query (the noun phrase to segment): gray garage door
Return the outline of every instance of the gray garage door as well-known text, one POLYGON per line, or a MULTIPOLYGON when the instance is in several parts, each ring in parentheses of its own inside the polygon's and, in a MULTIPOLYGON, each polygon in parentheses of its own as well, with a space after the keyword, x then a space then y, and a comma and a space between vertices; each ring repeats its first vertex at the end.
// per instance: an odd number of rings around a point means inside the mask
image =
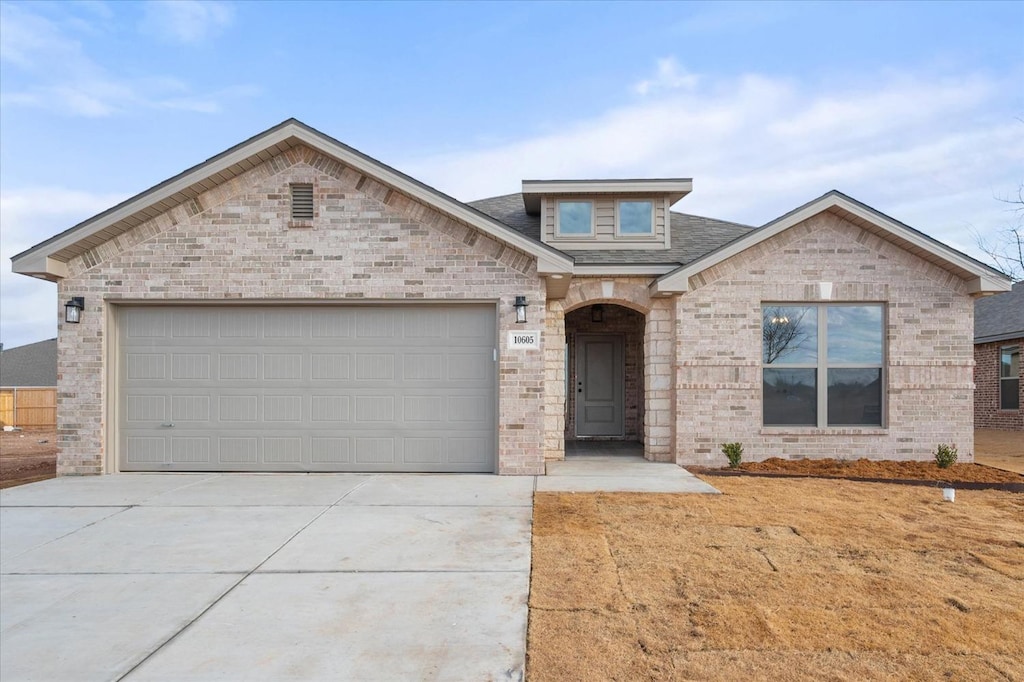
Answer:
POLYGON ((493 305, 439 305, 332 307, 171 307, 123 308, 120 313, 119 421, 121 469, 127 471, 345 471, 488 472, 495 471, 496 429, 495 310, 493 305))

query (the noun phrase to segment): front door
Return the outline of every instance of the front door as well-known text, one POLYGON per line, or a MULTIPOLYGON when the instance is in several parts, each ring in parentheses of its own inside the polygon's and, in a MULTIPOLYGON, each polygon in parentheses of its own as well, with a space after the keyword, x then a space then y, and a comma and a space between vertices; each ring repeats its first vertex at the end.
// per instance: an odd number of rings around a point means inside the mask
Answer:
POLYGON ((576 432, 578 436, 624 436, 624 368, 623 337, 618 335, 603 334, 599 335, 579 335, 577 339, 576 360, 576 432))

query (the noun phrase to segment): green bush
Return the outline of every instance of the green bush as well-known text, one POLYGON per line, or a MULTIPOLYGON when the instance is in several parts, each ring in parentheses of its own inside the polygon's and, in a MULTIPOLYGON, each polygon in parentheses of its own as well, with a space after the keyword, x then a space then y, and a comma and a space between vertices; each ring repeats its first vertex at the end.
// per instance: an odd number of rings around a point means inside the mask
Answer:
POLYGON ((948 468, 954 464, 957 460, 958 454, 955 444, 948 445, 944 443, 939 444, 935 453, 935 459, 936 463, 939 468, 948 468))
POLYGON ((742 444, 738 442, 722 444, 721 448, 722 452, 728 459, 730 468, 737 468, 742 460, 743 448, 742 444))

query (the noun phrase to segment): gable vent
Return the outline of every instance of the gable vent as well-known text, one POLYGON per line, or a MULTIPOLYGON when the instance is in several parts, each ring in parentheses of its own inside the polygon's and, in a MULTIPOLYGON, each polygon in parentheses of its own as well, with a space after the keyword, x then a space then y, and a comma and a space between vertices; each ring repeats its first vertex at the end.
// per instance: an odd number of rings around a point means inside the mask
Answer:
POLYGON ((291 187, 291 219, 298 220, 311 221, 314 217, 314 193, 312 184, 293 184, 291 187))

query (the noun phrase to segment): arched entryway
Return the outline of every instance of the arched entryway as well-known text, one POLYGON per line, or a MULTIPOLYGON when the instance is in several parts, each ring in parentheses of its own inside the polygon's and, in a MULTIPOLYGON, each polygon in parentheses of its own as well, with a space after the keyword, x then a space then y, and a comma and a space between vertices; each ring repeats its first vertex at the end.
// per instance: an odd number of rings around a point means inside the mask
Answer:
POLYGON ((645 385, 644 370, 645 314, 614 303, 593 303, 565 313, 566 365, 566 389, 564 438, 566 455, 581 453, 596 454, 642 454, 644 450, 645 385))

